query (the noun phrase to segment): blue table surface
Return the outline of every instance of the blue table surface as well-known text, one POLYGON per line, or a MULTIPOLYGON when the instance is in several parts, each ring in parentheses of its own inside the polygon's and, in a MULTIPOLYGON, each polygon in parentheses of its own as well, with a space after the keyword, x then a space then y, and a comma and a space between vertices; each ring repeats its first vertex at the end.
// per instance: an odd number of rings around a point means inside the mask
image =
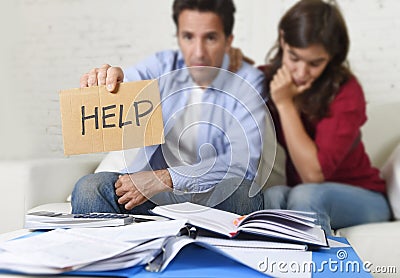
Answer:
MULTIPOLYGON (((154 277, 214 277, 270 277, 261 272, 257 271, 232 260, 222 255, 201 247, 194 245, 189 245, 183 249, 163 272, 159 273, 149 272, 145 270, 143 266, 139 266, 117 271, 103 272, 94 272, 88 273, 75 271, 67 274, 84 275, 132 277, 145 277, 149 278, 154 277)), ((314 267, 312 271, 312 277, 373 277, 364 270, 360 259, 352 247, 345 248, 338 248, 322 249, 312 252, 312 258, 314 267)), ((333 239, 348 244, 346 238, 330 237, 333 239)))
MULTIPOLYGON (((144 266, 137 266, 116 271, 94 272, 87 272, 75 271, 63 274, 78 276, 97 276, 120 277, 223 277, 270 277, 261 272, 255 270, 232 260, 222 255, 204 248, 192 244, 183 248, 163 272, 149 272, 144 269, 144 266)), ((353 248, 349 247, 322 249, 312 252, 312 277, 373 277, 363 269, 363 264, 353 248)), ((347 244, 346 238, 330 237, 333 239, 347 244)), ((1 271, 0 273, 11 273, 1 271)))

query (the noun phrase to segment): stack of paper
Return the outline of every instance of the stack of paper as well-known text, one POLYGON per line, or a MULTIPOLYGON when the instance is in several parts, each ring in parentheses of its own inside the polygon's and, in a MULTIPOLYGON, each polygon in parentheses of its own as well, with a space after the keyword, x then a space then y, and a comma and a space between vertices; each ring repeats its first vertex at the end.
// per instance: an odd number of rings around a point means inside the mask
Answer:
POLYGON ((83 271, 101 271, 118 270, 134 266, 147 264, 146 269, 150 271, 163 271, 183 247, 189 244, 196 244, 221 254, 264 273, 269 273, 259 268, 266 256, 280 262, 288 259, 296 261, 306 261, 311 259, 311 252, 304 252, 309 244, 329 245, 325 242, 325 234, 320 234, 320 228, 313 224, 313 218, 309 215, 291 211, 261 211, 242 217, 231 213, 208 208, 188 203, 157 207, 153 212, 176 220, 146 222, 115 227, 58 229, 47 232, 33 233, 31 237, 27 237, 0 243, 0 270, 7 270, 21 273, 41 275, 54 274, 76 270, 83 271), (201 236, 195 226, 212 231, 225 236, 225 238, 209 237, 201 236), (274 233, 278 234, 280 239, 286 239, 290 236, 289 242, 279 242, 269 240, 274 233), (238 239, 239 231, 248 233, 246 239, 238 239), (264 237, 256 236, 260 234, 264 237))
POLYGON ((32 274, 55 274, 78 269, 90 271, 102 271, 119 269, 147 263, 159 254, 166 238, 176 236, 185 224, 185 220, 173 221, 149 222, 126 226, 97 229, 85 228, 63 230, 59 229, 33 236, 0 243, 0 269, 32 274))

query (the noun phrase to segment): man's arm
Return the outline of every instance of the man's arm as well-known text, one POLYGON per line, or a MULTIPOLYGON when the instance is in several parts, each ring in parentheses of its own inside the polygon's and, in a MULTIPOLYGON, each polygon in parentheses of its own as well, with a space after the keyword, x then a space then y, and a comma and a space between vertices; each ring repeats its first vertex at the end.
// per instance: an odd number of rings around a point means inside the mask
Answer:
POLYGON ((172 61, 173 61, 177 51, 169 51, 165 51, 159 52, 151 56, 137 64, 124 70, 120 67, 112 66, 108 64, 105 64, 98 68, 94 68, 80 77, 80 87, 89 87, 101 85, 106 85, 108 92, 115 92, 118 83, 124 82, 144 80, 155 79, 168 72, 174 70, 172 61))
MULTIPOLYGON (((117 83, 142 80, 155 79, 167 72, 173 70, 174 66, 172 62, 177 54, 176 51, 163 51, 151 56, 134 66, 130 67, 125 70, 119 67, 115 67, 105 64, 98 68, 93 68, 87 73, 83 74, 80 80, 80 87, 88 87, 100 85, 106 85, 108 92, 116 93, 117 83)), ((156 171, 147 171, 139 172, 128 175, 121 175, 115 185, 116 193, 119 198, 118 202, 125 205, 128 210, 146 201, 151 197, 158 193, 172 190, 172 180, 167 170, 158 170, 156 171)))

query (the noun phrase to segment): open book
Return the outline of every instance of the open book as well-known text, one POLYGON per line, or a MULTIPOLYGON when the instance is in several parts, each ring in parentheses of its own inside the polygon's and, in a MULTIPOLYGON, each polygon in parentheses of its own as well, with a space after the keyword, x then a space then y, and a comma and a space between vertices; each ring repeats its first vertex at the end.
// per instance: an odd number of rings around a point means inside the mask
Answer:
POLYGON ((316 213, 311 213, 287 210, 263 210, 257 211, 245 216, 241 216, 236 214, 191 203, 187 202, 185 203, 175 204, 155 207, 152 211, 154 214, 174 219, 187 219, 189 224, 224 236, 228 238, 235 238, 242 234, 266 237, 273 240, 298 243, 306 244, 311 246, 328 247, 328 243, 325 232, 320 226, 315 224, 316 220, 316 213))

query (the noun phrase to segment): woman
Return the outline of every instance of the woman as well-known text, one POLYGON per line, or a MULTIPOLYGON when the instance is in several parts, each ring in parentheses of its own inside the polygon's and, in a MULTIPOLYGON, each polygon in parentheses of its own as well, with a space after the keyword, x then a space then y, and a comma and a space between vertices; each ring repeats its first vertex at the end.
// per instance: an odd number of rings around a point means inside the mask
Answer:
POLYGON ((285 150, 287 155, 286 167, 287 185, 272 186, 265 191, 265 208, 278 208, 317 212, 319 223, 328 234, 334 229, 370 222, 387 221, 391 215, 385 195, 385 182, 379 176, 378 170, 372 167, 361 140, 360 127, 366 122, 366 105, 362 89, 357 80, 348 67, 346 61, 349 45, 349 40, 345 22, 337 7, 333 4, 318 0, 303 0, 298 2, 284 15, 279 24, 276 51, 270 57, 268 66, 263 67, 266 75, 269 100, 268 103, 276 125, 278 140, 285 150))

